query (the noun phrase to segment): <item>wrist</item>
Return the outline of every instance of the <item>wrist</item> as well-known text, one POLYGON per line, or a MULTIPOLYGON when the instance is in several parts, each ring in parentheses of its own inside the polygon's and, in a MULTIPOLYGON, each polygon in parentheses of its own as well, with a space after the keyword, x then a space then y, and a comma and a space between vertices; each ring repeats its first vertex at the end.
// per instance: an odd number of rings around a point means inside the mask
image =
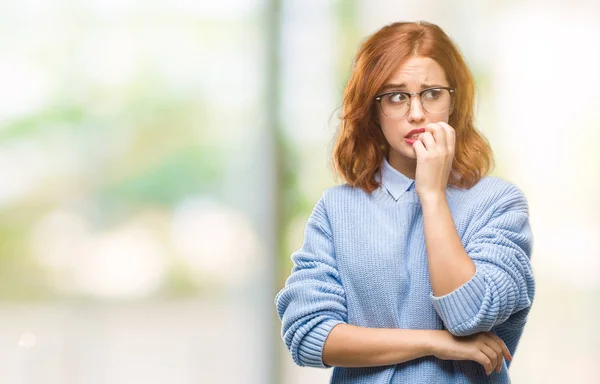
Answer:
POLYGON ((423 330, 423 342, 422 346, 423 350, 423 356, 435 356, 436 354, 438 344, 436 339, 439 337, 439 333, 444 331, 436 330, 423 330))
POLYGON ((446 195, 445 191, 430 191, 426 192, 418 193, 419 198, 421 202, 421 204, 435 204, 446 201, 446 195))

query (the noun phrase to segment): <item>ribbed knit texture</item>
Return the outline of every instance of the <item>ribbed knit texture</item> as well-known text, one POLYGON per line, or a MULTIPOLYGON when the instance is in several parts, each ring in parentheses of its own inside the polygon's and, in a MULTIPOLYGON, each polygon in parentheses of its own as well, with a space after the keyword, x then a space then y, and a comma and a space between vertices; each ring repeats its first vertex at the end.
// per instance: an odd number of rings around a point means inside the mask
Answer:
MULTIPOLYGON (((326 338, 333 327, 341 323, 377 328, 424 329, 446 329, 458 337, 491 330, 503 339, 514 358, 534 297, 535 285, 530 261, 532 249, 532 233, 529 225, 527 200, 521 191, 509 182, 493 177, 486 177, 468 191, 448 187, 446 195, 458 234, 466 251, 476 266, 476 274, 458 289, 442 297, 435 297, 432 292, 429 276, 421 206, 413 181, 394 169, 384 160, 379 178, 383 185, 371 194, 344 184, 327 189, 316 204, 307 223, 302 247, 291 255, 294 266, 285 286, 274 299, 282 325, 282 337, 297 365, 326 368, 322 361, 322 353, 326 338)), ((510 383, 506 361, 501 371, 486 377, 484 367, 473 361, 447 361, 430 356, 395 365, 367 368, 333 368, 331 383, 428 383, 510 383)))

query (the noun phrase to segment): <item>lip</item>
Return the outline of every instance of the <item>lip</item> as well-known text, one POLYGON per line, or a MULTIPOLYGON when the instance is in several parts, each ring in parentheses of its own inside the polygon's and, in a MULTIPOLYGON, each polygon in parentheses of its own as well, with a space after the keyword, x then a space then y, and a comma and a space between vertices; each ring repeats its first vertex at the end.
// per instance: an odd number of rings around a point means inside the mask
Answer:
POLYGON ((414 129, 409 132, 405 137, 406 138, 407 138, 412 135, 421 133, 425 132, 425 128, 417 128, 419 129, 414 129))

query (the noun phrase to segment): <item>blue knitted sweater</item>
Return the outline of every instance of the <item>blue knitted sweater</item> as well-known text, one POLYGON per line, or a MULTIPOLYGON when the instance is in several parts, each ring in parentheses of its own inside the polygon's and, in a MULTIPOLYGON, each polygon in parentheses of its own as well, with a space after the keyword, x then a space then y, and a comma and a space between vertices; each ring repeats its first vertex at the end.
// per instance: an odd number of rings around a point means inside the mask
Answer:
MULTIPOLYGON (((513 357, 524 328, 534 298, 535 284, 530 260, 532 249, 532 232, 529 224, 527 200, 521 191, 512 184, 496 177, 484 177, 470 190, 448 187, 446 196, 458 234, 466 251, 476 265, 476 273, 470 280, 449 294, 439 297, 433 295, 429 276, 421 205, 412 180, 396 170, 385 159, 376 178, 382 185, 371 194, 344 184, 327 189, 317 202, 307 222, 303 246, 292 254, 293 269, 283 288, 274 299, 282 325, 282 337, 295 363, 301 366, 328 368, 322 361, 323 346, 330 331, 337 324, 344 323, 367 327, 384 328, 447 330, 458 337, 491 330, 505 342, 513 357)), ((486 376, 483 366, 475 361, 441 360, 431 355, 394 365, 358 368, 333 367, 331 383, 428 383, 511 383, 507 369, 511 362, 505 361, 501 372, 486 376)))

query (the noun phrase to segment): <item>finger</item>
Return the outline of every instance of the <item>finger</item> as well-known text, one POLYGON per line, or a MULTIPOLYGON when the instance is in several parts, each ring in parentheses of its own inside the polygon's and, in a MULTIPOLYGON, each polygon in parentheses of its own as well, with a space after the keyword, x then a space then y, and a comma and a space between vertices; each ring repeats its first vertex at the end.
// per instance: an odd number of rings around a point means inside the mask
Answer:
POLYGON ((490 336, 500 345, 503 351, 503 355, 507 360, 511 361, 512 359, 512 355, 511 355, 509 350, 504 342, 500 337, 495 334, 491 332, 490 331, 490 336))
POLYGON ((512 359, 512 355, 511 355, 509 350, 503 340, 493 332, 491 331, 485 333, 490 337, 502 348, 502 354, 507 360, 511 361, 512 359))
POLYGON ((494 368, 495 371, 499 372, 502 366, 503 360, 503 349, 499 343, 492 337, 491 337, 486 340, 485 341, 486 345, 493 349, 495 353, 497 358, 496 360, 496 364, 494 368))
POLYGON ((421 140, 417 140, 413 143, 413 147, 415 150, 417 158, 420 158, 426 155, 427 151, 424 145, 421 140))
POLYGON ((488 345, 487 344, 483 344, 480 348, 482 352, 486 354, 490 360, 490 365, 489 369, 486 370, 488 375, 493 371, 491 370, 496 370, 498 365, 498 360, 500 360, 501 362, 502 357, 497 354, 495 350, 488 345))
POLYGON ((422 143, 423 141, 424 146, 428 151, 432 151, 435 150, 436 146, 436 142, 433 136, 430 132, 424 132, 418 136, 418 141, 419 139, 422 143))
POLYGON ((439 123, 430 123, 426 125, 426 131, 431 133, 433 136, 436 143, 441 147, 446 148, 447 146, 447 140, 445 130, 439 123))
POLYGON ((448 124, 444 122, 439 122, 438 124, 442 126, 444 128, 445 132, 446 142, 447 140, 448 149, 452 152, 454 152, 455 146, 455 129, 451 126, 448 124))
POLYGON ((486 373, 486 376, 490 374, 487 372, 491 372, 492 368, 492 362, 488 356, 482 351, 480 351, 476 356, 476 361, 480 363, 483 367, 486 373))
POLYGON ((504 361, 504 357, 502 355, 502 348, 494 341, 491 342, 495 345, 494 346, 490 346, 494 351, 496 355, 496 364, 494 367, 494 371, 499 372, 501 368, 502 370, 502 362, 504 361))

